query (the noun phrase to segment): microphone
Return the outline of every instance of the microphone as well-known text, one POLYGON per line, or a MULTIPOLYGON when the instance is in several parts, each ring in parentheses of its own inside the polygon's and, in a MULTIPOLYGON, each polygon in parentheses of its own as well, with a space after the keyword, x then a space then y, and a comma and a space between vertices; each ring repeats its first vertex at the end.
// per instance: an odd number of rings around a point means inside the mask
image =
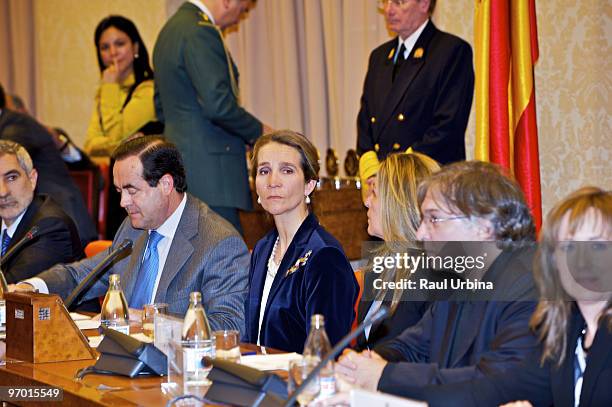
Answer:
POLYGON ((292 407, 301 393, 326 365, 331 360, 341 353, 343 349, 349 345, 351 341, 359 335, 366 326, 379 322, 389 316, 389 309, 385 306, 381 306, 377 311, 368 318, 364 319, 357 327, 348 334, 339 342, 332 349, 317 365, 294 392, 284 405, 286 407, 292 407))
POLYGON ((125 239, 118 247, 109 254, 95 267, 88 274, 69 295, 64 303, 66 308, 69 310, 74 301, 84 290, 90 286, 93 282, 106 268, 113 261, 123 252, 128 249, 131 249, 133 242, 129 239, 125 239))
POLYGON ((33 226, 25 235, 25 236, 9 249, 5 254, 0 260, 0 270, 7 261, 11 258, 20 250, 22 246, 29 242, 38 236, 39 230, 39 226, 33 226))

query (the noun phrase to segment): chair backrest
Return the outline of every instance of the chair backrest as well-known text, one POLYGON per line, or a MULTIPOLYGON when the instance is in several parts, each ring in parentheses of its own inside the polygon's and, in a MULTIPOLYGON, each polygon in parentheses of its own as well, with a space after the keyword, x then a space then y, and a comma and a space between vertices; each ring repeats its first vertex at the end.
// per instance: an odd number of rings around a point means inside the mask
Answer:
POLYGON ((98 240, 90 242, 85 248, 85 253, 87 258, 92 257, 104 250, 108 248, 112 245, 112 241, 110 240, 98 240))
POLYGON ((357 269, 354 273, 359 286, 359 291, 357 299, 354 305, 355 318, 354 319, 352 326, 353 329, 357 327, 359 321, 358 320, 358 312, 359 304, 363 294, 364 288, 364 271, 361 269, 357 269))
POLYGON ((79 189, 82 195, 89 213, 93 220, 96 221, 99 204, 99 176, 96 171, 88 169, 83 170, 70 170, 71 177, 79 189))

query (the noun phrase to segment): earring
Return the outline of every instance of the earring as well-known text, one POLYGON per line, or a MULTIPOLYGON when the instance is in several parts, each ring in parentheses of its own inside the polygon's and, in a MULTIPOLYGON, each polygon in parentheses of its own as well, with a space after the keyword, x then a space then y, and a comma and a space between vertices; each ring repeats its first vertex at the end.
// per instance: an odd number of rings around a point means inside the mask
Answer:
POLYGON ((135 59, 139 58, 139 54, 137 53, 135 53, 134 56, 135 59))
POLYGON ((305 201, 306 204, 310 204, 311 202, 311 200, 309 196, 307 195, 306 194, 305 201))
POLYGON ((260 196, 258 196, 257 201, 258 204, 261 204, 261 200, 260 196))

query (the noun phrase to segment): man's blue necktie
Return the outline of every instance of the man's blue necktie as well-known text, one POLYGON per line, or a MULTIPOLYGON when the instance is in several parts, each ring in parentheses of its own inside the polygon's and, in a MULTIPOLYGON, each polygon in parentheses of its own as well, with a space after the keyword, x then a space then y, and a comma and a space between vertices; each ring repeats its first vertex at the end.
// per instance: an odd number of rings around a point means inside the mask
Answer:
POLYGON ((148 245, 142 262, 140 268, 134 290, 129 304, 130 308, 141 309, 146 304, 150 302, 158 271, 159 265, 159 258, 157 250, 157 245, 163 237, 162 235, 155 231, 151 231, 149 237, 148 245))
POLYGON ((5 229, 2 234, 1 251, 1 256, 4 256, 5 254, 6 253, 11 241, 11 237, 8 234, 8 233, 7 229, 5 229))

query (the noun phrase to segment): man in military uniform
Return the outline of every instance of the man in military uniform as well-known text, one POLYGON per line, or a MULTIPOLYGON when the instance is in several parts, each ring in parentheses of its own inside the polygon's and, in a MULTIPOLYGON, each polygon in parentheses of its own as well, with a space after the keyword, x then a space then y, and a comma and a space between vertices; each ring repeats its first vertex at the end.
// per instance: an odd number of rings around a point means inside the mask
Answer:
POLYGON ((381 45, 371 53, 357 123, 358 132, 357 149, 360 156, 360 176, 365 185, 371 185, 372 177, 377 173, 379 161, 394 151, 417 151, 428 155, 443 164, 465 159, 464 138, 473 96, 474 78, 471 46, 462 39, 437 29, 430 19, 435 6, 435 0, 380 0, 389 29, 399 36, 381 45))
POLYGON ((237 23, 255 0, 191 0, 184 3, 162 28, 154 48, 153 58, 155 69, 155 102, 157 115, 165 124, 165 136, 180 149, 184 159, 190 192, 205 202, 214 210, 227 219, 240 231, 240 225, 237 208, 252 209, 245 158, 246 144, 251 144, 268 128, 252 115, 240 106, 238 94, 238 71, 225 45, 221 31, 237 23))

